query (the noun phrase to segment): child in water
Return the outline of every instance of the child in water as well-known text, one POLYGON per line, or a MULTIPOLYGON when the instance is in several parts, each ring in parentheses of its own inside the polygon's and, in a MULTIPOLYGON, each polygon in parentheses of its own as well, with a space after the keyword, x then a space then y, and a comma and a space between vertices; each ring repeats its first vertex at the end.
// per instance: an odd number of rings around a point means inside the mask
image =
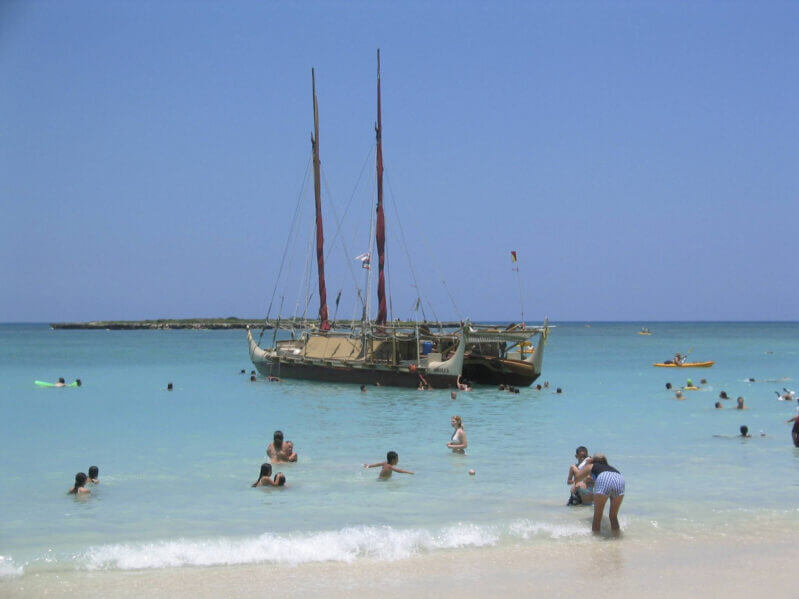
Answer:
POLYGON ((259 478, 252 485, 252 487, 274 486, 281 487, 285 485, 286 479, 285 475, 281 472, 276 473, 273 480, 270 478, 272 471, 272 467, 270 463, 263 463, 260 469, 259 478))
POLYGON ((385 479, 391 478, 392 472, 411 474, 415 474, 411 471, 401 469, 396 467, 398 460, 398 454, 392 450, 387 453, 387 461, 373 464, 364 464, 364 468, 382 467, 378 478, 385 479))
POLYGON ((80 472, 75 475, 75 481, 74 485, 68 492, 68 494, 82 495, 91 493, 91 491, 85 487, 87 479, 87 474, 80 472))

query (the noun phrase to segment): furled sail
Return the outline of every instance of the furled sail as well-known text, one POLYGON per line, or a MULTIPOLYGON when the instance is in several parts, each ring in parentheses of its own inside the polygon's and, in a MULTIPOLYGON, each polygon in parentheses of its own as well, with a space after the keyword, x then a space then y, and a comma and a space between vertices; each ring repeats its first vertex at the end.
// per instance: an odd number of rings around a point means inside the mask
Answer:
POLYGON ((383 206, 383 168, 382 145, 381 103, 380 80, 380 55, 378 50, 377 105, 376 146, 377 203, 376 238, 378 257, 378 312, 376 320, 376 324, 385 326, 387 318, 387 312, 385 290, 385 276, 384 272, 385 258, 385 222, 383 206))
POLYGON ((320 326, 323 331, 330 330, 326 300, 326 289, 324 271, 324 240, 321 204, 321 191, 319 145, 319 125, 317 99, 315 89, 315 74, 312 68, 313 105, 314 115, 314 133, 311 140, 312 144, 313 158, 315 205, 316 209, 316 246, 318 277, 318 284, 320 305, 319 312, 320 326))

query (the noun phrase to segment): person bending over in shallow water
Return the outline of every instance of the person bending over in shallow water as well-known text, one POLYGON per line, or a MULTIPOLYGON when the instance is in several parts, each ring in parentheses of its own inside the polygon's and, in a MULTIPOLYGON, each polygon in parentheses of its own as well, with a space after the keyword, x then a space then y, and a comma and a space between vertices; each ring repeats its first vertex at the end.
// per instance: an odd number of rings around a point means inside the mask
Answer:
POLYGON ((91 466, 88 470, 88 475, 87 482, 94 484, 99 484, 99 468, 96 466, 91 466))
POLYGON ((409 474, 414 474, 414 472, 395 467, 398 462, 398 454, 392 450, 387 453, 387 460, 383 462, 371 464, 364 464, 364 468, 368 468, 381 467, 381 470, 379 474, 379 478, 384 479, 390 478, 393 472, 409 474))
POLYGON ((796 413, 794 417, 786 421, 786 423, 793 423, 792 434, 792 439, 795 447, 799 447, 799 399, 797 399, 797 404, 796 413))
POLYGON ((284 441, 284 437, 283 432, 278 430, 273 434, 273 442, 268 445, 267 454, 270 458, 272 463, 296 462, 298 457, 293 448, 293 443, 290 441, 284 441))
POLYGON ((68 494, 73 494, 78 495, 89 494, 92 492, 85 487, 87 479, 87 474, 80 472, 75 475, 75 481, 74 485, 68 492, 68 494))
POLYGON ((594 480, 590 475, 580 482, 576 483, 576 476, 580 469, 587 464, 588 452, 587 448, 583 446, 579 446, 575 451, 576 464, 570 466, 566 482, 570 487, 571 495, 567 505, 591 504, 593 500, 593 494, 594 480))
POLYGON ((578 483, 590 474, 595 478, 594 493, 594 512, 592 524, 592 532, 596 533, 600 532, 603 513, 606 502, 610 499, 609 517, 613 533, 618 534, 620 530, 618 518, 618 513, 624 497, 625 489, 625 480, 618 470, 608 464, 606 456, 602 454, 596 454, 591 458, 586 459, 586 465, 579 470, 575 478, 578 483))
POLYGON ((465 450, 468 445, 465 432, 462 424, 462 420, 460 416, 456 415, 451 418, 451 426, 455 429, 450 440, 446 445, 451 449, 453 453, 465 453, 465 450))

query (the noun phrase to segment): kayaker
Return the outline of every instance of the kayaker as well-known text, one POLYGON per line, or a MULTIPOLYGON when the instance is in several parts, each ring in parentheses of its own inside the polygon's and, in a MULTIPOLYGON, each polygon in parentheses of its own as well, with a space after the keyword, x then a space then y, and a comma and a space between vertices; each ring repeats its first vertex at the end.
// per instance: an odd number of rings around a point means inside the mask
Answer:
POLYGON ((680 353, 676 353, 673 362, 676 366, 681 366, 684 362, 685 359, 680 353))

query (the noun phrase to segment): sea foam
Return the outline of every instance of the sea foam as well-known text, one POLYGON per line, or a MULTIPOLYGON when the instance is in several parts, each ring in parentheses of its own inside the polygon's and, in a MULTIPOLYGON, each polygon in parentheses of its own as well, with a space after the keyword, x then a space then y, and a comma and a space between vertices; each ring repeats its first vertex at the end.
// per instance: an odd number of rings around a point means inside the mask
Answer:
POLYGON ((19 576, 23 574, 23 569, 21 566, 17 566, 10 557, 0 556, 0 578, 9 578, 19 576))
POLYGON ((503 526, 463 523, 433 530, 419 528, 399 529, 388 526, 362 526, 345 528, 335 531, 282 535, 265 533, 256 537, 203 539, 199 540, 182 539, 136 544, 111 544, 92 547, 84 555, 84 566, 88 569, 144 569, 189 566, 206 566, 263 563, 296 565, 304 563, 331 561, 350 562, 359 559, 394 561, 433 551, 494 546, 505 540, 509 542, 534 539, 545 540, 590 536, 587 527, 578 525, 557 525, 549 523, 520 520, 503 526))

